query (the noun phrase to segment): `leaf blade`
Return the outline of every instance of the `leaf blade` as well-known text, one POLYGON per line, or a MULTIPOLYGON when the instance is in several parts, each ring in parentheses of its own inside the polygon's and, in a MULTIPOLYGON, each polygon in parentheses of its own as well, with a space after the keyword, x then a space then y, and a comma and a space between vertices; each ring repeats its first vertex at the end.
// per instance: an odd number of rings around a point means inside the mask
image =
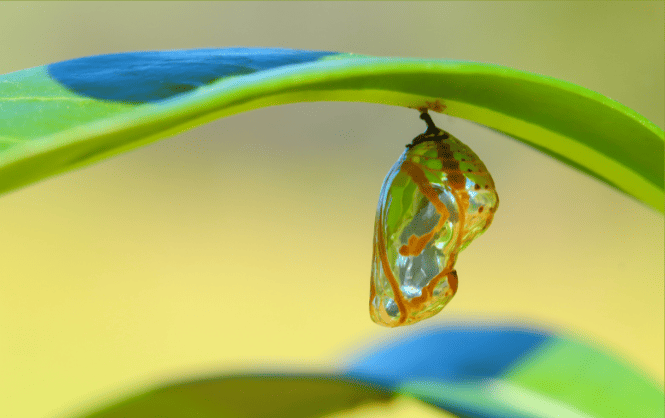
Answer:
POLYGON ((128 397, 96 410, 75 415, 89 418, 144 417, 177 418, 186 416, 247 418, 254 417, 280 417, 287 416, 297 418, 317 417, 373 403, 385 404, 391 401, 395 395, 387 391, 358 382, 332 375, 315 375, 275 374, 255 375, 247 374, 225 376, 163 385, 128 397))
POLYGON ((661 416, 663 412, 663 388, 660 384, 630 363, 602 346, 574 336, 542 329, 524 327, 515 323, 498 324, 451 322, 446 325, 433 326, 408 333, 397 339, 391 338, 389 344, 377 344, 354 355, 348 360, 347 375, 411 395, 458 415, 473 417, 547 417, 566 416, 583 418, 624 416, 628 417, 661 416))
MULTIPOLYGON (((103 111, 83 124, 15 143, 4 125, 0 125, 0 138, 7 138, 5 149, 0 150, 0 193, 54 174, 76 168, 218 118, 266 106, 309 101, 359 101, 418 108, 427 108, 474 121, 504 133, 591 175, 663 212, 663 160, 665 137, 662 130, 632 110, 597 93, 567 82, 498 66, 467 62, 393 58, 378 58, 340 54, 324 56, 315 61, 276 67, 244 75, 225 77, 162 101, 140 104, 100 101, 105 106, 118 106, 103 111)), ((15 77, 16 72, 0 78, 15 77)))

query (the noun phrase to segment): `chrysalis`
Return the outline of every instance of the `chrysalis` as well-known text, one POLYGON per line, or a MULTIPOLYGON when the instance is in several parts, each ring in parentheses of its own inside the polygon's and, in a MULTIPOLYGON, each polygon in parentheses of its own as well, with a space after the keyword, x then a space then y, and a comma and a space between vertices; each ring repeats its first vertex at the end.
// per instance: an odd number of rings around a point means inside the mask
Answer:
POLYGON ((490 226, 499 202, 493 180, 485 166, 475 153, 456 138, 435 126, 430 116, 425 112, 420 115, 427 123, 427 130, 415 138, 388 173, 381 189, 375 224, 373 261, 370 288, 370 315, 376 323, 390 327, 411 324, 434 315, 443 309, 457 291, 458 279, 454 266, 458 253, 490 226))

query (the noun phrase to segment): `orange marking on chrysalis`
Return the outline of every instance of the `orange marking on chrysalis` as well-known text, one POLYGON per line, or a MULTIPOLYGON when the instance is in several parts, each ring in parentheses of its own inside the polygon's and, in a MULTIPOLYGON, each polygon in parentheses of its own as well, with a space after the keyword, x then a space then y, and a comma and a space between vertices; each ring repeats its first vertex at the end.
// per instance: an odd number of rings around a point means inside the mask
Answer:
MULTIPOLYGON (((378 228, 376 232, 379 248, 380 248, 379 255, 381 263, 384 273, 390 284, 394 295, 394 300, 397 305, 400 312, 400 318, 398 322, 400 324, 405 323, 408 314, 404 299, 400 288, 391 268, 387 257, 385 241, 382 228, 378 228)), ((383 216, 379 211, 379 225, 383 225, 383 216)))

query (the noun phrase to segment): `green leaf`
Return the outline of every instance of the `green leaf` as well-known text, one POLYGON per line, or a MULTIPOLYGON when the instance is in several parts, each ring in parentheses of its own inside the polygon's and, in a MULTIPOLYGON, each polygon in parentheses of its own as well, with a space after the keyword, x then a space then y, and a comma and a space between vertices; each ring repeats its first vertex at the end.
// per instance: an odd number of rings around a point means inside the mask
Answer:
POLYGON ((387 403, 394 397, 390 392, 349 380, 332 376, 300 375, 238 375, 201 380, 164 386, 146 391, 104 408, 77 416, 92 418, 178 418, 187 417, 210 418, 290 417, 295 418, 320 417, 335 412, 349 409, 372 403, 387 403))
POLYGON ((557 334, 541 329, 529 329, 515 323, 474 324, 467 326, 452 321, 446 326, 437 326, 410 332, 357 354, 349 363, 347 375, 375 383, 412 396, 464 417, 520 418, 541 417, 599 418, 624 417, 662 417, 664 413, 664 397, 662 385, 628 362, 602 346, 572 335, 557 334))
POLYGON ((436 111, 474 121, 509 135, 630 195, 663 212, 665 135, 662 130, 634 111, 597 93, 567 82, 499 66, 468 62, 401 58, 379 58, 327 52, 272 49, 230 48, 181 51, 164 51, 116 54, 78 59, 11 73, 0 78, 0 192, 5 192, 55 174, 76 168, 222 117, 266 106, 309 101, 361 101, 436 111))

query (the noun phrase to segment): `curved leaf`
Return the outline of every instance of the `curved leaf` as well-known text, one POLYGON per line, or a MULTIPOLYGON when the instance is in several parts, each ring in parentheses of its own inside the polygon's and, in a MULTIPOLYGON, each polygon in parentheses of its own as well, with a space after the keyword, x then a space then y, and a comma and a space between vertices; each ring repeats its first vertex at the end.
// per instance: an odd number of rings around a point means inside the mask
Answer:
POLYGON ((400 340, 377 346, 351 360, 346 375, 415 396, 453 413, 466 417, 522 418, 541 417, 602 418, 664 416, 663 388, 625 361, 600 348, 571 337, 538 330, 511 326, 491 326, 478 324, 441 326, 410 333, 400 340))
POLYGON ((469 62, 397 58, 379 58, 329 52, 274 49, 230 48, 177 51, 136 52, 83 58, 15 72, 0 77, 0 192, 4 192, 142 145, 218 118, 261 107, 305 101, 362 101, 431 110, 474 121, 509 135, 599 179, 663 212, 665 135, 662 130, 632 110, 599 94, 579 86, 551 78, 498 66, 469 62))
POLYGON ((90 418, 178 418, 187 417, 214 418, 226 417, 233 418, 255 418, 286 417, 301 418, 318 417, 372 403, 388 403, 394 396, 390 392, 346 379, 328 375, 236 375, 171 384, 149 390, 93 412, 85 413, 79 416, 90 418))
MULTIPOLYGON (((664 416, 663 388, 625 361, 600 348, 571 337, 541 330, 506 325, 458 324, 424 328, 368 349, 349 360, 342 374, 274 374, 232 375, 164 385, 115 401, 100 409, 75 415, 89 418, 174 417, 320 417, 335 413, 334 417, 357 416, 387 416, 400 393, 439 407, 436 411, 427 409, 429 416, 479 418, 500 418, 569 417, 573 418, 646 417, 664 416), (371 405, 379 408, 362 411, 371 405)), ((415 416, 423 416, 421 404, 409 404, 405 410, 415 416)))

